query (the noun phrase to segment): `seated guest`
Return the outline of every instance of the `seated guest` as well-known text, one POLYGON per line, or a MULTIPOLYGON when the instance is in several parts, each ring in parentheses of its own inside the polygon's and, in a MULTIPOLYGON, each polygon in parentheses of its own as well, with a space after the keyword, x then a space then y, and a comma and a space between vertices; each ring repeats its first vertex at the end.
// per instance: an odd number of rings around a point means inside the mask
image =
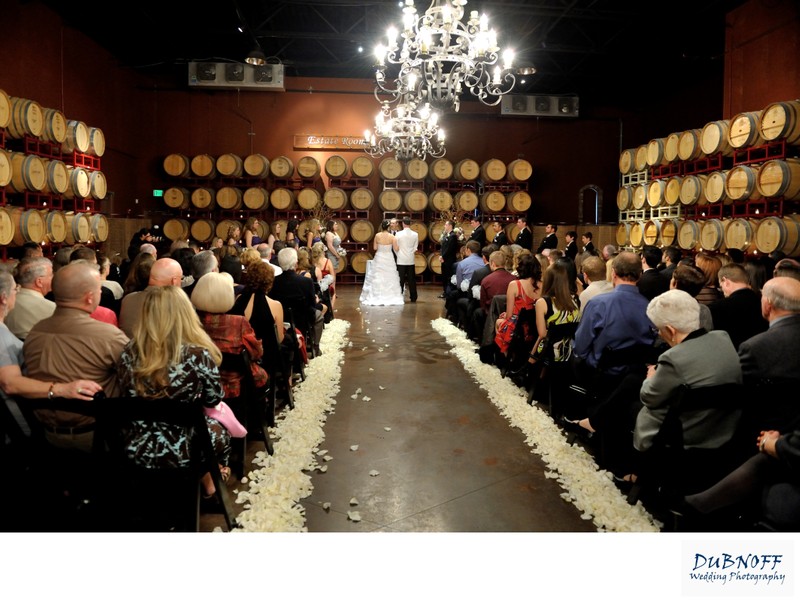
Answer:
POLYGON ((112 265, 110 260, 104 252, 98 251, 96 254, 97 262, 100 269, 102 282, 102 286, 110 290, 116 303, 115 313, 119 313, 119 303, 124 294, 124 291, 121 284, 117 281, 110 278, 112 271, 112 265))
MULTIPOLYGON (((737 353, 727 333, 719 330, 707 332, 699 328, 699 309, 695 300, 687 293, 677 290, 671 290, 657 297, 648 304, 647 315, 670 348, 659 356, 657 366, 650 365, 640 391, 642 407, 638 414, 634 431, 634 447, 641 452, 648 450, 666 415, 668 404, 678 394, 682 385, 693 388, 742 383, 742 372, 737 353)), ((725 466, 726 459, 734 459, 723 446, 733 440, 741 413, 740 408, 733 405, 729 408, 711 408, 684 412, 681 416, 684 446, 693 459, 691 470, 685 467, 681 476, 686 491, 697 491, 714 482, 728 471, 720 472, 719 468, 725 466)))
POLYGON ((642 249, 641 255, 642 267, 642 274, 637 282, 637 286, 641 294, 649 301, 669 289, 669 280, 657 269, 662 256, 662 251, 653 245, 645 245, 642 249))
POLYGON ((275 280, 272 265, 261 262, 251 266, 243 275, 243 282, 244 287, 241 293, 236 296, 234 304, 228 313, 244 316, 252 326, 257 337, 263 341, 272 336, 273 329, 277 330, 278 344, 284 340, 284 320, 283 305, 268 296, 275 280))
POLYGON ((468 337, 473 340, 479 335, 480 331, 474 329, 473 313, 479 308, 480 301, 479 297, 480 285, 483 279, 492 272, 489 262, 489 258, 491 254, 497 247, 492 244, 484 246, 481 250, 481 260, 483 265, 472 273, 467 288, 467 294, 464 298, 459 298, 456 305, 456 312, 458 323, 465 331, 468 337))
MULTIPOLYGON (((229 274, 212 272, 201 277, 194 288, 191 300, 197 311, 204 329, 221 352, 240 355, 244 349, 250 354, 251 368, 255 386, 260 388, 266 386, 268 378, 266 373, 259 363, 263 355, 262 344, 247 319, 240 315, 227 314, 234 306, 233 281, 229 274)), ((221 375, 225 398, 238 398, 241 393, 241 375, 221 369, 221 375)))
POLYGON ((219 271, 217 258, 210 249, 195 253, 191 258, 190 265, 190 269, 192 277, 192 283, 186 286, 182 287, 184 291, 190 298, 197 281, 203 276, 208 273, 219 271))
MULTIPOLYGON (((684 291, 695 299, 704 286, 706 279, 704 274, 696 266, 681 263, 675 266, 670 284, 670 289, 675 289, 684 291)), ((713 330, 713 320, 708 305, 698 303, 700 310, 699 318, 700 320, 700 327, 708 331, 713 330)))
POLYGON ((661 273, 669 282, 675 269, 681 259, 682 255, 680 248, 673 246, 666 246, 662 252, 662 266, 660 269, 661 273))
MULTIPOLYGON (((66 383, 83 379, 97 382, 109 398, 119 394, 116 363, 128 339, 122 331, 111 325, 90 318, 99 303, 101 284, 99 271, 95 267, 82 262, 74 262, 60 269, 53 278, 53 289, 56 305, 54 315, 35 324, 24 343, 23 351, 28 377, 52 383, 53 397, 57 393, 55 383, 66 383)), ((93 419, 72 413, 41 411, 36 414, 44 426, 48 440, 54 445, 90 451, 93 435, 93 419)))
POLYGON ((726 508, 739 507, 737 514, 743 513, 765 520, 771 529, 797 532, 800 527, 800 453, 800 429, 783 434, 777 431, 767 431, 760 434, 755 442, 759 453, 752 456, 741 465, 708 489, 686 496, 680 513, 685 517, 696 521, 696 526, 708 530, 709 515, 726 508))
POLYGON ((510 283, 517 278, 506 269, 507 261, 507 255, 501 249, 492 252, 489 258, 491 273, 482 280, 480 287, 480 307, 474 312, 474 317, 476 332, 485 334, 480 341, 481 346, 485 348, 493 344, 495 331, 495 324, 499 314, 490 317, 491 306, 495 297, 499 295, 504 296, 510 283))
POLYGON ((464 257, 456 263, 455 268, 456 283, 454 288, 450 289, 447 294, 445 302, 445 308, 452 321, 458 323, 458 316, 457 307, 459 300, 468 300, 471 296, 471 292, 469 289, 469 284, 471 277, 475 270, 483 267, 483 260, 480 254, 480 248, 479 243, 475 240, 470 240, 463 246, 464 257))
MULTIPOLYGON (((118 326, 117 312, 113 309, 117 306, 117 302, 114 298, 113 294, 107 287, 101 287, 101 298, 96 310, 92 312, 91 317, 114 326, 118 326)), ((83 262, 89 265, 94 266, 100 271, 100 266, 98 265, 96 253, 93 249, 86 247, 77 247, 72 253, 70 257, 70 263, 83 262)))
MULTIPOLYGON (((152 286, 143 292, 142 316, 135 326, 133 339, 125 346, 118 363, 120 384, 124 395, 134 397, 178 399, 187 403, 199 403, 211 409, 223 400, 224 392, 218 366, 222 358, 220 351, 204 330, 193 306, 178 284, 171 286, 152 286)), ((143 468, 169 468, 189 465, 190 429, 179 427, 158 428, 151 424, 133 422, 129 431, 124 434, 129 457, 143 468)), ((225 427, 213 418, 205 417, 213 443, 223 478, 229 477, 230 434, 225 427)), ((209 474, 205 476, 203 483, 207 495, 215 491, 209 474)))
MULTIPOLYGON (((178 262, 170 258, 162 258, 155 261, 149 271, 148 288, 166 286, 180 286, 182 279, 182 270, 178 262)), ((125 295, 122 301, 119 321, 120 327, 128 336, 132 338, 135 326, 141 317, 141 310, 144 299, 143 290, 125 295)))
POLYGON ((610 282, 606 280, 606 265, 600 257, 591 255, 585 258, 582 263, 582 269, 586 286, 579 296, 581 313, 591 299, 598 295, 608 293, 613 291, 613 286, 610 282))
POLYGON ((720 288, 725 297, 708 305, 715 329, 726 331, 737 349, 743 341, 767 329, 768 324, 762 315, 761 295, 750 287, 747 272, 740 264, 730 263, 721 267, 718 273, 720 288))
POLYGON ((773 277, 784 276, 800 280, 800 263, 796 260, 788 258, 784 258, 777 262, 773 271, 773 277))
POLYGON ((52 316, 56 308, 56 304, 52 301, 45 298, 51 291, 53 278, 53 266, 49 259, 42 257, 22 258, 16 268, 16 280, 19 287, 15 305, 6 318, 5 322, 11 332, 18 338, 24 340, 33 326, 43 319, 52 316))
POLYGON ((126 278, 122 284, 123 288, 123 297, 131 293, 140 291, 147 287, 149 279, 150 271, 156 260, 151 254, 141 253, 135 256, 129 267, 126 278))
POLYGON ((281 250, 278 257, 283 273, 275 279, 271 293, 271 297, 282 304, 285 313, 291 309, 295 324, 305 336, 309 336, 315 353, 319 353, 319 345, 324 325, 324 318, 321 310, 315 308, 319 301, 315 294, 313 284, 310 279, 302 277, 296 272, 297 260, 297 250, 291 247, 287 247, 281 250))
POLYGON ((750 287, 755 291, 760 293, 766 281, 773 275, 771 271, 772 265, 771 260, 759 257, 747 261, 742 264, 747 274, 750 287))
MULTIPOLYGON (((541 294, 541 284, 542 276, 539 263, 529 251, 520 257, 517 267, 518 279, 510 282, 506 291, 506 311, 502 313, 496 322, 496 333, 495 341, 501 353, 506 354, 513 334, 516 329, 518 317, 522 309, 533 310, 536 302, 541 294)), ((524 334, 526 340, 532 344, 536 338, 536 334, 532 328, 524 334)))

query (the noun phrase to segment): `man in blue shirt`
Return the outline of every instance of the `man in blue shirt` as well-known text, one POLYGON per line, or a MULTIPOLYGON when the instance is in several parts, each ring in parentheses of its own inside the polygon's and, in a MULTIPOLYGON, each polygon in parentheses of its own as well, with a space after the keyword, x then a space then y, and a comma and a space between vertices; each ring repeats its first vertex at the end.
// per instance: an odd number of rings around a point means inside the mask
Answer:
POLYGON ((445 305, 448 314, 454 322, 458 322, 458 317, 456 308, 459 299, 463 297, 467 298, 471 295, 468 286, 473 273, 478 269, 482 268, 484 264, 481 254, 481 248, 478 242, 474 240, 469 240, 464 246, 464 258, 456 264, 455 276, 456 280, 455 288, 450 290, 447 295, 445 305))

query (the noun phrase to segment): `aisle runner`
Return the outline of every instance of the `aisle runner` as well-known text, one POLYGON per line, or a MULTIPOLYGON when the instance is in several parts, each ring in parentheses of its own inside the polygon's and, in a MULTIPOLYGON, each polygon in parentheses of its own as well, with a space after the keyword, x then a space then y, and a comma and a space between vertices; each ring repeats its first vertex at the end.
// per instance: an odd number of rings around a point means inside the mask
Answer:
POLYGON ((601 471, 591 456, 579 446, 572 446, 568 444, 564 435, 546 412, 535 406, 527 405, 527 391, 516 386, 510 379, 502 377, 498 368, 481 362, 474 343, 466 338, 465 333, 446 319, 440 318, 432 321, 432 327, 452 346, 451 353, 457 357, 479 386, 487 392, 490 399, 513 426, 521 430, 526 437, 526 441, 551 470, 546 476, 557 480, 565 490, 560 496, 583 512, 582 518, 593 521, 600 531, 627 532, 658 532, 660 527, 638 501, 635 506, 631 506, 612 481, 612 475, 606 471, 601 471))
POLYGON ((322 353, 319 357, 312 359, 306 369, 306 379, 294 388, 295 408, 285 412, 273 431, 276 438, 273 457, 260 451, 253 463, 262 467, 249 473, 249 490, 239 492, 236 502, 244 505, 244 510, 237 518, 241 530, 253 532, 306 532, 304 507, 298 501, 311 495, 313 488, 309 471, 319 470, 324 472, 327 467, 318 465, 315 453, 325 436, 323 429, 328 413, 333 409, 338 392, 345 347, 349 341, 345 335, 351 323, 337 318, 325 325, 320 345, 322 353))

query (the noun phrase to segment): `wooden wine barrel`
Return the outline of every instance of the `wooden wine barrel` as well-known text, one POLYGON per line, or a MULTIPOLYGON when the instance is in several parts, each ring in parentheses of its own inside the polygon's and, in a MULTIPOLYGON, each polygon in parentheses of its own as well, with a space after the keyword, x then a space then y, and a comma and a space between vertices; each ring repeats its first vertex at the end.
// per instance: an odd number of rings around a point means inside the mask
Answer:
POLYGON ((728 175, 728 171, 723 170, 709 173, 705 183, 705 195, 708 203, 722 203, 727 205, 733 202, 728 194, 726 184, 728 175))
POLYGON ((243 161, 243 170, 246 175, 253 178, 265 179, 270 175, 270 163, 267 157, 258 153, 254 153, 247 156, 243 161))
POLYGON ((372 255, 367 251, 357 251, 350 255, 350 266, 355 273, 362 274, 366 274, 367 262, 372 259, 372 255))
POLYGON ((643 243, 647 245, 658 245, 661 237, 662 220, 652 220, 652 219, 645 222, 643 228, 643 243))
POLYGON ((698 250, 700 247, 701 222, 691 220, 687 220, 680 223, 678 231, 678 245, 681 249, 689 251, 698 250))
POLYGON ((205 210, 213 210, 217 205, 217 192, 215 189, 208 187, 201 187, 194 189, 191 193, 191 203, 196 209, 205 210))
POLYGON ((759 122, 761 117, 762 111, 752 111, 739 113, 731 119, 728 135, 728 140, 733 149, 737 149, 752 146, 757 146, 764 143, 764 139, 761 134, 759 127, 759 122))
POLYGON ((650 182, 647 186, 647 204, 651 207, 657 207, 665 203, 666 180, 658 179, 650 182))
POLYGON ((369 220, 360 219, 353 222, 350 227, 350 237, 354 242, 363 243, 369 242, 374 238, 375 234, 374 226, 369 220))
POLYGON ((372 208, 375 202, 375 196, 369 188, 361 187, 353 190, 350 194, 350 205, 355 210, 368 210, 372 208))
POLYGON ((97 157, 101 157, 105 154, 106 146, 106 142, 104 132, 99 127, 89 127, 89 146, 86 153, 97 157))
POLYGON ((506 194, 506 206, 509 211, 513 213, 526 213, 530 208, 532 204, 532 200, 529 194, 525 191, 520 190, 518 191, 513 191, 506 194))
POLYGON ((403 201, 405 209, 410 212, 424 212, 428 206, 428 197, 424 190, 420 189, 414 189, 406 192, 403 201))
POLYGON ((224 177, 242 177, 244 173, 244 163, 241 157, 232 153, 225 153, 216 158, 216 169, 219 174, 224 177))
POLYGON ((378 205, 383 211, 394 212, 398 211, 402 208, 403 199, 401 193, 395 189, 386 189, 379 194, 378 201, 378 205))
POLYGON ((704 250, 711 251, 718 251, 723 252, 726 250, 725 243, 725 228, 726 224, 722 220, 716 219, 709 219, 704 221, 701 227, 700 238, 701 245, 704 250))
POLYGON ((747 254, 753 254, 756 250, 755 238, 759 223, 757 220, 741 218, 735 218, 729 222, 725 230, 725 246, 729 249, 737 249, 747 254))
POLYGON ((505 196, 502 192, 495 190, 483 192, 480 198, 480 208, 485 213, 502 213, 505 208, 506 200, 505 196))
POLYGON ((13 170, 11 162, 11 153, 3 149, 0 149, 0 188, 7 186, 11 181, 13 173, 13 170))
POLYGON ((85 154, 88 153, 90 144, 89 135, 89 127, 83 122, 79 120, 67 120, 67 131, 65 139, 62 145, 62 152, 69 153, 77 152, 85 154))
POLYGON ((800 250, 800 217, 796 213, 782 217, 773 216, 762 219, 759 223, 756 233, 756 246, 759 252, 766 254, 779 250, 789 257, 796 256, 800 250))
POLYGON ((677 239, 679 223, 677 219, 665 219, 660 221, 660 227, 658 244, 663 247, 668 246, 673 246, 677 244, 677 239))
POLYGON ((280 156, 273 158, 269 165, 270 172, 274 178, 288 179, 293 177, 295 170, 294 165, 291 159, 285 156, 280 156))
POLYGON ((757 168, 750 165, 736 165, 729 170, 727 176, 725 184, 725 191, 728 196, 734 202, 738 202, 759 200, 763 198, 756 185, 757 179, 757 168))
POLYGON ((164 190, 163 199, 166 205, 172 209, 181 210, 189 209, 191 200, 191 194, 188 189, 181 187, 171 187, 164 190))
POLYGON ((66 164, 62 161, 54 159, 42 159, 45 172, 45 180, 43 192, 56 195, 62 195, 67 189, 69 185, 69 177, 66 164))
POLYGON ((46 180, 45 167, 41 158, 36 155, 30 155, 20 152, 12 152, 10 158, 12 176, 10 182, 12 190, 21 193, 26 191, 35 192, 41 192, 44 188, 46 180))
POLYGON ((772 103, 766 106, 762 112, 759 124, 760 135, 765 141, 770 142, 781 139, 785 140, 787 144, 795 145, 800 143, 800 100, 792 100, 788 101, 772 103))
POLYGON ((269 192, 265 187, 259 186, 245 188, 243 195, 243 203, 247 209, 255 211, 266 210, 269 206, 269 192))
POLYGON ((12 110, 10 97, 4 90, 0 89, 0 128, 7 128, 11 119, 11 110, 12 110))
POLYGON ((85 244, 91 242, 91 226, 89 216, 84 213, 78 213, 66 212, 67 226, 67 235, 65 240, 68 244, 73 245, 77 243, 81 243, 85 244))
POLYGON ((473 191, 469 190, 460 190, 454 197, 454 203, 457 209, 466 212, 472 212, 478 207, 479 201, 477 194, 473 191))
POLYGON ((426 255, 421 252, 417 251, 414 257, 414 267, 415 275, 419 275, 425 272, 428 267, 428 261, 426 255))
POLYGON ((364 156, 358 156, 351 163, 350 170, 352 175, 357 178, 369 178, 372 174, 374 170, 374 164, 371 158, 364 156))
POLYGON ((446 190, 441 189, 432 191, 429 196, 429 206, 435 211, 439 213, 448 212, 452 210, 454 205, 454 200, 452 194, 446 190))
POLYGON ((428 237, 428 231, 427 227, 423 224, 419 222, 411 222, 410 228, 416 232, 418 236, 418 243, 423 243, 428 237))
POLYGON ((666 140, 663 138, 657 138, 650 140, 647 146, 647 165, 653 167, 667 164, 667 161, 665 157, 665 146, 666 140))
POLYGON ((216 203, 219 208, 227 210, 237 210, 241 208, 243 204, 243 193, 241 189, 235 187, 227 186, 218 189, 216 195, 216 203))
POLYGON ((666 181, 664 192, 664 204, 667 206, 674 206, 680 203, 680 195, 683 178, 680 176, 671 176, 666 181))
POLYGON ((189 158, 182 154, 174 153, 166 156, 162 163, 164 171, 170 176, 175 177, 186 178, 190 176, 191 172, 191 166, 189 158))
POLYGON ((200 219, 191 223, 190 230, 190 234, 193 239, 199 242, 210 242, 216 235, 216 229, 217 225, 215 221, 210 219, 200 219))
POLYGON ((296 198, 298 206, 302 209, 309 211, 321 206, 322 202, 322 195, 316 188, 308 187, 303 187, 297 193, 296 198))
POLYGON ((617 225, 615 235, 615 239, 618 247, 623 247, 630 246, 630 233, 632 222, 622 222, 617 225))
POLYGON ((9 137, 18 139, 26 136, 40 137, 44 128, 42 107, 37 101, 16 97, 10 97, 10 120, 7 126, 6 131, 9 137))
POLYGON ((788 158, 784 160, 773 159, 762 164, 758 171, 756 185, 759 192, 765 198, 782 197, 786 200, 800 200, 800 159, 794 158, 788 158))
POLYGON ((690 129, 681 133, 678 146, 678 155, 681 160, 692 160, 700 158, 704 155, 700 143, 702 131, 699 129, 690 129))
POLYGON ((429 166, 424 160, 416 158, 412 158, 405 164, 405 175, 407 179, 414 180, 424 180, 427 176, 429 172, 429 166))
POLYGON ((633 185, 625 185, 619 188, 616 199, 617 199, 617 206, 619 211, 627 211, 633 207, 633 185))
POLYGON ((639 172, 645 170, 647 167, 647 145, 641 145, 636 147, 634 157, 634 172, 639 172))
POLYGON ((474 181, 480 176, 480 167, 478 163, 471 159, 463 159, 454 165, 454 179, 461 181, 474 181))
POLYGON ((102 243, 108 240, 109 234, 109 223, 107 217, 99 212, 89 217, 91 234, 91 241, 98 243, 102 243))
POLYGON ((190 163, 192 173, 195 177, 211 179, 217 176, 216 163, 213 157, 208 154, 200 154, 193 157, 190 163))
MULTIPOLYGON (((270 203, 274 210, 288 210, 293 208, 295 200, 294 192, 290 189, 281 187, 273 190, 270 194, 270 203)), ((274 164, 275 160, 271 163, 274 164)))
POLYGON ((299 160, 296 167, 296 171, 299 176, 304 179, 316 179, 320 176, 321 170, 320 164, 314 156, 302 156, 299 160))
POLYGON ((67 133, 67 121, 63 113, 57 109, 47 108, 43 108, 43 127, 41 137, 42 140, 60 145, 65 141, 67 133))
POLYGON ((444 181, 452 179, 453 175, 453 166, 452 162, 444 158, 437 158, 431 162, 429 169, 429 173, 432 180, 437 181, 444 181))
POLYGON ((679 160, 678 152, 679 148, 680 132, 673 132, 666 137, 664 145, 664 158, 669 163, 679 160))
POLYGON ((182 240, 188 240, 190 233, 190 225, 188 220, 177 218, 171 218, 165 222, 162 229, 164 234, 168 239, 173 241, 182 240))
POLYGON ((225 219, 217 222, 216 231, 216 235, 223 239, 226 243, 227 236, 229 231, 234 230, 238 228, 241 233, 243 226, 240 221, 236 220, 225 219))
POLYGON ((436 220, 438 221, 431 222, 428 226, 428 238, 434 243, 439 245, 441 238, 444 228, 444 220, 436 220))
POLYGON ((51 211, 42 210, 41 212, 45 221, 47 241, 51 243, 61 243, 65 241, 67 229, 67 221, 64 212, 59 210, 51 211))
POLYGON ((705 189, 708 176, 705 174, 699 174, 695 175, 689 175, 684 177, 681 182, 680 193, 680 201, 682 205, 704 205, 708 203, 707 197, 705 195, 705 189))
POLYGON ((44 242, 46 238, 46 228, 44 219, 39 211, 35 209, 25 209, 18 207, 10 207, 9 212, 14 229, 13 244, 17 246, 21 246, 26 243, 32 242, 38 244, 44 242))
POLYGON ((707 123, 702 129, 700 139, 700 145, 703 153, 709 156, 721 153, 724 156, 731 156, 734 152, 729 140, 730 120, 718 120, 707 123))
POLYGON ((390 157, 386 157, 380 161, 378 169, 381 178, 385 180, 396 180, 401 178, 403 174, 403 165, 397 159, 390 157))
POLYGON ((524 159, 517 159, 510 162, 507 166, 507 179, 512 182, 523 182, 529 180, 532 174, 532 166, 530 162, 524 159))
POLYGON ((325 174, 330 178, 344 178, 348 171, 348 165, 346 159, 339 155, 332 155, 325 161, 324 168, 325 174))
POLYGON ((105 199, 107 192, 107 181, 103 172, 99 170, 93 170, 89 172, 90 192, 90 197, 96 200, 101 200, 105 199))
POLYGON ((644 208, 646 204, 647 198, 647 184, 638 184, 634 185, 633 192, 633 203, 632 208, 636 210, 640 210, 644 208))
POLYGON ((0 245, 7 246, 12 243, 14 236, 14 226, 8 208, 4 207, 0 207, 0 245))
POLYGON ((631 246, 637 249, 641 248, 644 243, 644 228, 645 222, 641 221, 631 222, 630 231, 630 242, 631 246))
POLYGON ((334 211, 339 211, 347 208, 348 200, 347 194, 343 189, 335 187, 327 189, 323 195, 322 200, 325 206, 334 211))
POLYGON ((339 257, 337 266, 336 266, 335 270, 337 274, 344 272, 348 266, 349 260, 347 256, 343 257, 339 257))
POLYGON ((483 182, 497 182, 502 181, 506 178, 507 168, 504 162, 496 158, 492 158, 483 163, 480 168, 480 177, 483 182))
POLYGON ((442 271, 441 262, 441 256, 437 253, 429 253, 427 256, 427 265, 428 269, 435 274, 441 275, 442 271))
POLYGON ((622 150, 618 162, 619 172, 626 175, 635 171, 635 161, 636 149, 633 148, 622 150))
POLYGON ((63 196, 68 199, 81 198, 89 198, 91 191, 91 185, 89 172, 85 168, 77 167, 67 166, 69 181, 69 185, 63 196))

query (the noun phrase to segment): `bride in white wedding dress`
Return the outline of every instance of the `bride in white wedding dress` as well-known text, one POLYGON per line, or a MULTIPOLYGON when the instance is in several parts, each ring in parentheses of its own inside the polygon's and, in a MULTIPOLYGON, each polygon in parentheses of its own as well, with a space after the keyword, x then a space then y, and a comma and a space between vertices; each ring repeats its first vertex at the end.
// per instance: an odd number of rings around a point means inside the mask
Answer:
POLYGON ((400 285, 399 275, 392 250, 397 251, 399 247, 394 236, 388 232, 389 226, 389 220, 384 220, 381 224, 381 230, 374 238, 373 246, 375 251, 374 258, 368 262, 365 278, 359 301, 364 305, 372 306, 389 305, 403 305, 404 301, 400 285))

